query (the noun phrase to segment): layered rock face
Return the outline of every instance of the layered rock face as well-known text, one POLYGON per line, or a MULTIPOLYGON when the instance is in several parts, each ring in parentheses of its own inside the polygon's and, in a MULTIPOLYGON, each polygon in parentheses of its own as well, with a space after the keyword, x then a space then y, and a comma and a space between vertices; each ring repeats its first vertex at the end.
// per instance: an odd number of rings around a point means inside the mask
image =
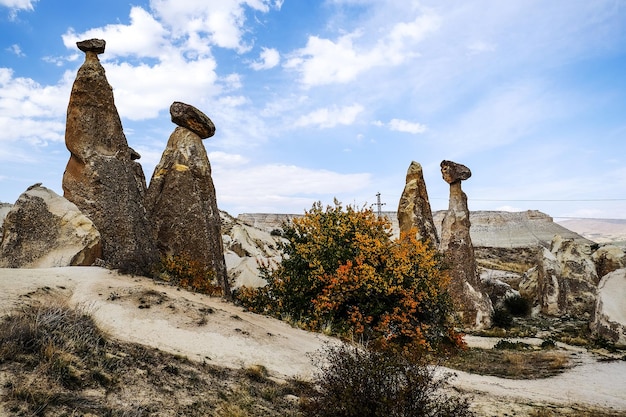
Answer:
POLYGON ((538 307, 541 313, 551 316, 559 316, 570 315, 578 317, 590 317, 593 311, 595 303, 595 294, 598 281, 598 277, 589 246, 571 239, 564 239, 559 236, 555 236, 549 249, 543 247, 536 265, 525 274, 520 285, 520 294, 533 302, 538 307))
POLYGON ((63 178, 64 196, 73 203, 94 222, 102 237, 102 257, 108 266, 135 273, 146 273, 159 258, 143 201, 146 190, 145 178, 140 165, 135 161, 140 156, 128 146, 114 101, 113 92, 106 78, 104 69, 100 63, 97 55, 104 52, 104 40, 93 39, 76 43, 87 56, 79 70, 73 86, 67 111, 67 120, 65 136, 66 145, 71 154, 63 178))
POLYGON ((599 283, 597 293, 597 300, 595 306, 591 329, 595 334, 614 343, 617 347, 626 348, 626 269, 619 269, 604 276, 599 283))
POLYGON ((212 180, 210 163, 200 135, 195 131, 200 131, 212 135, 216 129, 208 118, 198 110, 182 103, 175 102, 170 109, 173 121, 181 124, 171 135, 163 155, 152 176, 146 198, 146 206, 153 221, 159 249, 165 255, 186 256, 213 269, 226 297, 230 297, 230 288, 227 275, 222 239, 220 214, 218 210, 214 185, 212 180), (194 122, 187 123, 188 119, 194 122), (198 127, 202 122, 204 126, 198 127))
POLYGON ((0 241, 0 267, 21 268, 42 268, 77 265, 92 265, 95 260, 101 256, 100 234, 90 219, 83 215, 76 205, 39 184, 30 187, 19 198, 11 210, 7 213, 3 227, 4 232, 0 241))
POLYGON ((406 177, 406 184, 400 199, 397 213, 397 217, 399 225, 400 233, 408 233, 412 230, 416 230, 418 240, 423 240, 428 241, 437 248, 439 245, 439 240, 433 219, 426 186, 423 176, 423 171, 421 165, 414 161, 409 166, 406 177))
POLYGON ((463 165, 444 160, 441 164, 441 168, 443 179, 450 184, 450 193, 449 208, 443 220, 440 248, 451 266, 451 278, 450 293, 456 305, 464 325, 475 328, 484 328, 490 326, 493 307, 489 298, 483 291, 477 269, 473 246, 470 235, 470 215, 467 203, 467 197, 461 187, 461 182, 471 177, 471 171, 463 165))

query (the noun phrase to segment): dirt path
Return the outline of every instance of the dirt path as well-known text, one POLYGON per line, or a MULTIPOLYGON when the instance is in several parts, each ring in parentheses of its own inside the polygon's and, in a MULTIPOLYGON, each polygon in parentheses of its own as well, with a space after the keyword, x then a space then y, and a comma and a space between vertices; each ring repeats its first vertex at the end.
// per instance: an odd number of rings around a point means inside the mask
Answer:
MULTIPOLYGON (((245 312, 240 308, 219 299, 190 293, 143 278, 125 276, 97 267, 67 267, 47 269, 0 269, 0 314, 4 314, 20 304, 44 294, 69 298, 71 303, 86 306, 103 329, 120 340, 139 343, 196 360, 233 368, 262 364, 276 377, 295 376, 308 377, 315 369, 309 356, 332 340, 323 336, 296 329, 283 322, 245 312)), ((532 380, 513 380, 454 371, 458 375, 452 382, 453 386, 473 395, 479 415, 523 415, 528 404, 580 404, 624 411, 626 416, 626 361, 600 362, 589 353, 572 352, 579 364, 556 377, 532 380)), ((470 344, 494 342, 469 339, 470 344)))

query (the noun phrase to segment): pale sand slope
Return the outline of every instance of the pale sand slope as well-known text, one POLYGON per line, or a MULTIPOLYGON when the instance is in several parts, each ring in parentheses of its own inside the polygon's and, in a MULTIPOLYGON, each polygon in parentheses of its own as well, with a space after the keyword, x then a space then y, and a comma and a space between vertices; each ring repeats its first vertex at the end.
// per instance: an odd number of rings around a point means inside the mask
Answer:
MULTIPOLYGON (((266 366, 271 373, 278 377, 292 376, 309 377, 315 369, 309 357, 331 339, 294 328, 283 322, 249 313, 218 298, 213 298, 178 290, 173 287, 158 284, 146 278, 124 276, 108 270, 94 267, 65 267, 45 269, 0 269, 0 314, 6 314, 15 307, 41 295, 56 295, 70 298, 70 303, 86 306, 103 329, 120 340, 139 343, 213 364, 236 368, 259 364, 266 366)), ((572 351, 580 365, 556 377, 537 380, 513 380, 455 372, 459 376, 451 382, 455 387, 474 395, 474 404, 488 415, 498 415, 507 410, 518 410, 526 404, 584 404, 626 411, 626 361, 599 362, 587 353, 572 351)), ((467 338, 471 345, 484 344, 486 340, 467 338)))

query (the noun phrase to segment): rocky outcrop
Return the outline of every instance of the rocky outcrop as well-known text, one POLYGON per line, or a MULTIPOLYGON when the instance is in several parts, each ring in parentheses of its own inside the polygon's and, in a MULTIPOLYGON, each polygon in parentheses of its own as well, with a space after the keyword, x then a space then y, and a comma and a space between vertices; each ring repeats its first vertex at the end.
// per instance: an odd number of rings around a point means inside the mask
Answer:
POLYGON ((3 225, 4 219, 12 207, 12 204, 6 203, 0 203, 0 235, 1 237, 2 225, 3 225))
POLYGON ((618 269, 626 268, 626 253, 622 247, 611 245, 606 245, 599 248, 593 253, 592 258, 596 266, 597 275, 600 277, 606 276, 605 275, 618 269))
POLYGON ((550 250, 543 248, 537 261, 537 266, 528 271, 524 276, 520 285, 520 293, 535 304, 540 312, 546 315, 558 317, 568 315, 579 317, 590 317, 595 303, 595 295, 598 278, 591 254, 591 247, 570 239, 566 239, 556 236, 553 240, 550 250))
MULTIPOLYGON (((220 214, 217 207, 216 194, 211 175, 211 166, 201 137, 189 128, 178 126, 172 133, 159 163, 155 168, 146 197, 146 206, 154 225, 157 244, 162 254, 188 257, 213 269, 226 297, 230 297, 230 286, 228 280, 222 240, 220 214)), ((192 119, 196 121, 202 119, 197 117, 200 111, 185 104, 188 116, 179 116, 184 120, 192 119)), ((181 107, 179 103, 174 103, 171 109, 173 121, 181 107)), ((211 130, 211 126, 204 126, 205 131, 211 130)))
POLYGON ((21 268, 41 268, 78 265, 92 265, 101 255, 100 235, 91 220, 82 214, 76 205, 39 184, 30 187, 22 194, 6 216, 0 241, 0 267, 21 268))
POLYGON ((595 335, 614 343, 617 347, 626 348, 626 269, 620 269, 603 276, 599 284, 597 291, 597 296, 591 328, 595 335))
POLYGON ((490 327, 493 307, 489 298, 483 291, 478 272, 470 232, 470 215, 467 203, 467 197, 461 187, 461 182, 471 177, 471 171, 465 166, 449 161, 442 161, 441 168, 443 179, 450 184, 450 193, 449 208, 443 220, 440 247, 450 265, 451 280, 450 293, 464 325, 474 328, 490 327))
POLYGON ((143 201, 146 189, 145 179, 140 164, 134 161, 140 156, 129 147, 123 131, 121 121, 114 103, 113 91, 106 78, 104 69, 96 56, 104 51, 105 44, 103 40, 93 39, 76 43, 86 55, 85 60, 79 70, 73 86, 67 111, 67 120, 65 136, 66 145, 71 154, 63 178, 64 196, 79 207, 82 212, 94 222, 102 237, 103 260, 109 266, 133 273, 146 273, 158 260, 158 255, 143 201))
POLYGON ((397 217, 399 225, 400 233, 408 233, 412 230, 416 231, 418 240, 428 241, 437 248, 439 245, 439 240, 434 223, 426 186, 423 176, 423 171, 421 165, 414 161, 409 166, 406 177, 406 184, 400 199, 397 213, 397 217))

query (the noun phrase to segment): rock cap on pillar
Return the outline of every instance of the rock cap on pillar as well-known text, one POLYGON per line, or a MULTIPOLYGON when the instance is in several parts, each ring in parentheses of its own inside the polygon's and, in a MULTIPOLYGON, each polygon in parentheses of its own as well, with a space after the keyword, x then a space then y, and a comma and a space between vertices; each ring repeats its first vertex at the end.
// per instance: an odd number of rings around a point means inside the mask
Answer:
POLYGON ((454 161, 443 160, 440 165, 443 179, 449 184, 451 184, 465 180, 471 177, 471 172, 469 168, 461 164, 453 162, 454 161))
POLYGON ((89 52, 93 52, 97 54, 101 54, 105 52, 106 41, 102 39, 96 39, 92 39, 81 41, 76 42, 77 47, 82 51, 86 53, 89 52))
POLYGON ((211 137, 215 134, 215 126, 211 119, 201 111, 193 106, 180 102, 173 102, 170 108, 171 121, 177 125, 188 129, 195 133, 203 139, 211 137))

